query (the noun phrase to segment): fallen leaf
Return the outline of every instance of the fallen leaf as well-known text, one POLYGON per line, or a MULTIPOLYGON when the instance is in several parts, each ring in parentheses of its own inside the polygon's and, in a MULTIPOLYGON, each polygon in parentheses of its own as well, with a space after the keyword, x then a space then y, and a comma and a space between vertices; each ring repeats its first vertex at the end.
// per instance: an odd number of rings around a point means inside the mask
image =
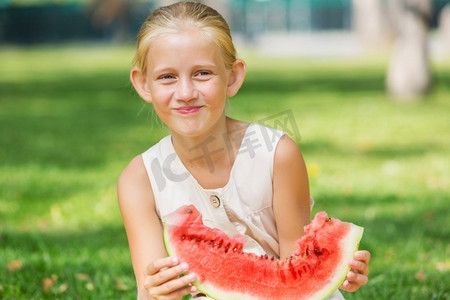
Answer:
POLYGON ((50 278, 45 278, 42 282, 42 287, 44 291, 44 292, 48 292, 53 286, 54 285, 54 281, 50 278))
POLYGON ((415 279, 416 279, 421 282, 425 282, 427 278, 427 277, 426 273, 422 270, 418 271, 415 275, 415 279))
POLYGON ((20 270, 23 268, 23 265, 21 261, 19 260, 14 260, 10 262, 9 262, 7 266, 7 269, 12 272, 20 270))
POLYGON ((374 141, 373 141, 369 139, 363 139, 359 141, 358 141, 357 145, 357 149, 361 152, 366 153, 372 151, 374 148, 374 141))
POLYGON ((68 284, 64 283, 65 284, 61 284, 58 289, 58 293, 62 293, 66 292, 68 288, 68 284))
POLYGON ((84 273, 78 273, 77 275, 76 273, 76 278, 81 281, 87 280, 91 277, 88 274, 84 273))
POLYGON ((437 262, 435 266, 436 270, 440 271, 441 272, 445 272, 449 270, 450 270, 450 261, 448 262, 437 262))
POLYGON ((4 291, 2 290, 4 289, 2 285, 0 283, 0 291, 4 291))
POLYGON ((121 291, 125 291, 128 290, 128 286, 125 285, 122 280, 118 277, 116 277, 115 280, 116 285, 117 289, 117 290, 121 291))

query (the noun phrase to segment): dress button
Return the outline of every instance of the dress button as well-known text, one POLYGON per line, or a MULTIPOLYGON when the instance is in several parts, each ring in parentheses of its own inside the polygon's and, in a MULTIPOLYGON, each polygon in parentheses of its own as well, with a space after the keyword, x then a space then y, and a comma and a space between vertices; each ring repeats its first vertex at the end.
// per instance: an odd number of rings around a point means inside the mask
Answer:
POLYGON ((220 201, 219 197, 215 195, 211 195, 210 197, 210 201, 211 205, 215 208, 218 208, 220 205, 220 201))

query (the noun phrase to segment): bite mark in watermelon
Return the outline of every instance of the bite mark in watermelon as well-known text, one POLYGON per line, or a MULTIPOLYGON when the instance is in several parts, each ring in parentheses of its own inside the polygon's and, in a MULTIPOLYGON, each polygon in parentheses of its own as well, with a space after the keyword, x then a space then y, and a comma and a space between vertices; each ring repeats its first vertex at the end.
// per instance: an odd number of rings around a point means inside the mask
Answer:
POLYGON ((342 283, 345 279, 349 269, 349 263, 358 247, 364 228, 333 218, 329 218, 325 212, 318 212, 310 224, 305 227, 305 235, 297 241, 298 248, 289 258, 281 260, 266 256, 258 256, 252 253, 243 252, 245 240, 239 235, 230 237, 220 230, 207 227, 203 224, 201 215, 194 205, 182 207, 164 219, 164 241, 168 254, 178 257, 182 261, 188 263, 190 272, 197 274, 197 280, 193 284, 202 292, 215 299, 238 300, 260 299, 307 300, 324 299, 333 293, 342 283))

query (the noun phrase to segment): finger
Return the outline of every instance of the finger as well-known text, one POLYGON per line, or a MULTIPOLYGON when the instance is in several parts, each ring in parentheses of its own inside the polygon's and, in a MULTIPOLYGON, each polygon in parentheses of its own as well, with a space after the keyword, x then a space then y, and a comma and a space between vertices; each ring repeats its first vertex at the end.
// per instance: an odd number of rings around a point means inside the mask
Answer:
POLYGON ((347 276, 346 280, 350 283, 360 285, 358 286, 365 285, 368 281, 368 276, 351 271, 347 274, 347 276))
POLYGON ((166 258, 159 259, 154 261, 148 265, 147 266, 145 270, 145 274, 148 275, 153 275, 157 273, 162 269, 171 267, 177 265, 179 262, 178 258, 174 257, 164 257, 166 258))
POLYGON ((145 291, 151 296, 151 299, 157 299, 162 296, 164 296, 164 298, 171 299, 180 299, 184 296, 188 294, 194 294, 198 292, 197 288, 194 286, 186 286, 173 292, 169 294, 165 295, 161 295, 154 292, 153 290, 149 292, 145 291))
POLYGON ((186 263, 182 263, 182 264, 171 267, 164 268, 162 269, 157 273, 153 275, 146 277, 144 285, 147 289, 153 286, 158 286, 163 284, 169 281, 177 278, 181 275, 187 272, 188 268, 188 266, 186 263))
POLYGON ((369 268, 366 262, 356 260, 352 260, 349 265, 350 265, 351 270, 355 272, 360 273, 364 275, 368 275, 369 273, 369 268))
POLYGON ((156 298, 161 295, 185 294, 192 293, 193 289, 196 293, 196 287, 189 286, 192 282, 196 280, 196 274, 192 273, 185 276, 174 279, 167 282, 158 286, 154 286, 148 289, 150 294, 151 295, 156 298))
POLYGON ((360 286, 354 283, 352 283, 346 280, 341 286, 340 289, 341 289, 348 292, 354 292, 358 290, 360 286))
POLYGON ((365 250, 358 250, 360 251, 356 251, 354 255, 354 259, 357 260, 365 262, 366 264, 370 261, 371 255, 369 251, 365 250))

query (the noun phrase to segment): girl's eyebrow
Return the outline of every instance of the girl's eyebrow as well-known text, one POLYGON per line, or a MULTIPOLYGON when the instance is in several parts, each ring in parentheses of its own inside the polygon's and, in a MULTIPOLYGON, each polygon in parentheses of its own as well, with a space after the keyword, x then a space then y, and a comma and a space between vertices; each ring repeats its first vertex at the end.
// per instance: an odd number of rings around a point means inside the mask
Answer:
MULTIPOLYGON (((217 65, 213 63, 206 62, 204 63, 199 63, 192 66, 193 71, 194 70, 199 69, 216 69, 217 67, 217 65)), ((153 68, 152 74, 158 74, 168 72, 172 72, 176 70, 176 68, 169 66, 161 66, 163 67, 158 67, 154 69, 153 68)))
POLYGON ((209 63, 209 62, 207 63, 201 63, 194 65, 194 68, 216 68, 217 66, 217 65, 213 63, 209 63))
POLYGON ((157 68, 153 69, 152 73, 154 74, 158 74, 167 72, 171 72, 175 69, 171 67, 160 67, 162 68, 157 68))

